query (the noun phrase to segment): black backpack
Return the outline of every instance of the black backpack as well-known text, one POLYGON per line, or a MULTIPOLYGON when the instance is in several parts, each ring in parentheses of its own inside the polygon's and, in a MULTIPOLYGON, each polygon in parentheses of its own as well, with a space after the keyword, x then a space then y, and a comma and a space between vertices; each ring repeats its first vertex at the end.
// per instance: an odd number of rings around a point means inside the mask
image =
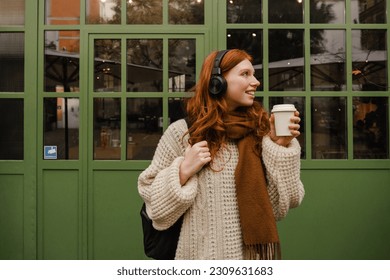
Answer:
MULTIPOLYGON (((149 217, 146 212, 146 207, 144 202, 140 212, 142 222, 143 234, 144 251, 147 256, 154 259, 159 260, 170 260, 174 259, 176 252, 179 237, 184 215, 179 218, 171 227, 165 230, 160 231, 155 229, 152 224, 152 221, 149 217)), ((186 117, 187 126, 189 127, 189 123, 186 117)))

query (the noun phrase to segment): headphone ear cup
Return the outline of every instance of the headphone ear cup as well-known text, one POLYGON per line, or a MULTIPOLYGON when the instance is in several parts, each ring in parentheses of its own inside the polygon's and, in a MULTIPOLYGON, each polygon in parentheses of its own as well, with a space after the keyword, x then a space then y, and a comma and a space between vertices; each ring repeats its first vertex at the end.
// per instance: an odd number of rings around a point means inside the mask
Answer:
POLYGON ((224 77, 220 75, 215 75, 211 77, 209 85, 209 93, 213 96, 217 96, 221 95, 225 93, 227 88, 227 83, 224 77))

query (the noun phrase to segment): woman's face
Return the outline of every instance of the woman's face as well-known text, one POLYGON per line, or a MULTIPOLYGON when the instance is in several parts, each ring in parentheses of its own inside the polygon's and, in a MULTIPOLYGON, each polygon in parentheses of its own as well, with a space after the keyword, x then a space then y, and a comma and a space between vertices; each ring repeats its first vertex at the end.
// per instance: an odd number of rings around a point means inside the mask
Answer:
POLYGON ((260 85, 260 82, 255 78, 254 73, 255 72, 251 62, 249 60, 245 59, 233 68, 226 74, 225 78, 228 84, 226 93, 225 98, 231 112, 239 107, 246 106, 251 106, 253 103, 255 96, 254 96, 256 88, 260 85))

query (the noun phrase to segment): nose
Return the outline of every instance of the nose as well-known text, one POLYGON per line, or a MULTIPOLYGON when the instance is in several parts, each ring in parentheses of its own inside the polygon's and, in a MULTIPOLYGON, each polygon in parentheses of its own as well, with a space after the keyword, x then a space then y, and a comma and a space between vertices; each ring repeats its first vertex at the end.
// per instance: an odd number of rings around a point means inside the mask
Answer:
POLYGON ((257 80, 258 79, 254 76, 251 77, 253 78, 250 84, 253 86, 258 87, 261 83, 257 80))

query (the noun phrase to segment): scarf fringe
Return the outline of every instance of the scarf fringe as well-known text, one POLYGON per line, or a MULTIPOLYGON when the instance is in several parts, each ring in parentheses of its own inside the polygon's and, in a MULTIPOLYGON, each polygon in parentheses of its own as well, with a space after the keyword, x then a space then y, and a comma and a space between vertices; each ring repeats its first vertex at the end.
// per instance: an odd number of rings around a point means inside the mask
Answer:
POLYGON ((244 252, 244 259, 249 260, 281 260, 281 250, 280 243, 269 243, 267 244, 263 244, 245 245, 244 252))

